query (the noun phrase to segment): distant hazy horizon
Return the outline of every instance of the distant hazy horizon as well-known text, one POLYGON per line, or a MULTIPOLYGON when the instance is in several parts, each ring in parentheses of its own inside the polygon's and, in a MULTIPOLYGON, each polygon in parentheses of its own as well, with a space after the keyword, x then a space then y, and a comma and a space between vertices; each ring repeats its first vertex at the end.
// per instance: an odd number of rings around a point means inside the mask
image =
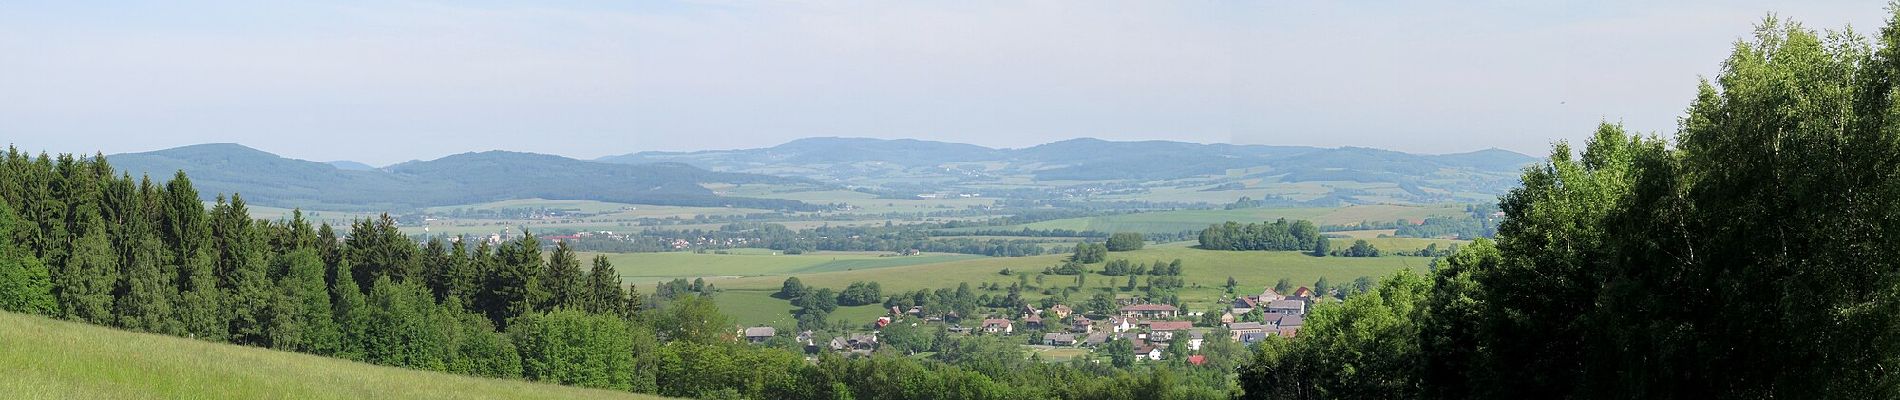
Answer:
MULTIPOLYGON (((614 153, 596 157, 583 157, 565 154, 538 152, 504 148, 471 150, 428 157, 415 157, 388 163, 380 163, 349 159, 313 159, 292 156, 284 153, 246 143, 236 142, 211 142, 187 144, 160 148, 114 152, 82 151, 61 151, 20 147, 20 150, 35 154, 43 152, 50 153, 69 153, 79 155, 91 155, 97 153, 108 155, 134 153, 146 153, 200 145, 234 144, 292 159, 324 163, 343 162, 357 163, 376 168, 381 168, 412 161, 427 161, 450 155, 496 151, 502 151, 556 155, 575 159, 592 161, 603 157, 623 155, 641 152, 637 151, 614 153)), ((1442 152, 1414 152, 1370 146, 1308 146, 1321 148, 1360 147, 1397 151, 1416 154, 1436 155, 1478 152, 1502 148, 1494 146, 1481 147, 1465 150, 1442 152)), ((1081 139, 1095 139, 1122 142, 1157 140, 1163 139, 1118 140, 1081 137, 1064 139, 1027 146, 1013 147, 985 146, 978 144, 925 139, 913 139, 927 141, 948 143, 971 144, 997 149, 1018 149, 1056 142, 1081 139)), ((709 151, 741 150, 773 147, 784 143, 774 143, 767 145, 746 147, 675 150, 645 150, 652 151, 688 153, 692 152, 709 151)), ((863 139, 896 140, 909 138, 823 137, 793 138, 793 140, 837 138, 846 139, 863 139)), ((1529 156, 1542 158, 1546 153, 1531 153, 1517 152, 1529 156)), ((1221 144, 1189 141, 1173 141, 1178 142, 1204 144, 1221 144)), ((0 146, 9 145, 1 142, 0 146)))
POLYGON ((377 166, 473 151, 504 150, 554 154, 583 159, 642 151, 685 151, 767 147, 804 137, 914 138, 1012 149, 1073 138, 1376 148, 1437 155, 1496 147, 1532 155, 1545 154, 1553 141, 1583 139, 1598 121, 1624 122, 1632 131, 1671 134, 1699 79, 1716 71, 1735 43, 1769 12, 1818 28, 1852 27, 1863 36, 1876 34, 1888 14, 1882 1, 1700 1, 1682 2, 1588 1, 1528 4, 1501 1, 1346 4, 1090 2, 988 3, 919 3, 571 2, 557 6, 425 1, 290 3, 200 1, 91 5, 62 2, 12 2, 0 9, 0 128, 0 140, 32 151, 125 153, 229 141, 297 159, 358 161, 377 166))

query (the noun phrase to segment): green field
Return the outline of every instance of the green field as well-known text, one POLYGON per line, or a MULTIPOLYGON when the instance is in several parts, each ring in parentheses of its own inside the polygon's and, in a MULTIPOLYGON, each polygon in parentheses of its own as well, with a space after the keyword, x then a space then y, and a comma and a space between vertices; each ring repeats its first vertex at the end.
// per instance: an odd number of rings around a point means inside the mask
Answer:
MULTIPOLYGON (((1192 249, 1185 242, 1165 245, 1154 245, 1139 251, 1110 253, 1109 259, 1127 259, 1141 262, 1183 260, 1187 286, 1179 292, 1192 309, 1198 311, 1218 303, 1223 292, 1220 288, 1230 276, 1249 291, 1270 286, 1282 278, 1287 278, 1299 285, 1309 285, 1324 276, 1338 286, 1361 276, 1379 278, 1403 268, 1424 272, 1431 259, 1423 257, 1380 257, 1370 258, 1314 257, 1299 252, 1219 251, 1192 249)), ((886 294, 919 289, 953 288, 963 281, 975 286, 982 282, 1011 283, 1021 278, 998 274, 1004 268, 1027 273, 1033 287, 1035 278, 1044 267, 1058 265, 1066 254, 1011 258, 989 257, 898 267, 796 274, 805 285, 841 289, 855 281, 878 281, 886 294)), ((784 279, 783 274, 719 279, 711 282, 728 293, 751 291, 760 293, 747 300, 723 299, 723 309, 732 314, 763 313, 752 309, 764 308, 782 311, 791 309, 788 302, 764 296, 780 287, 784 279)), ((1126 278, 1090 274, 1085 280, 1084 289, 1097 289, 1123 286, 1126 278)), ((1040 286, 1064 287, 1074 285, 1074 276, 1047 275, 1040 286)))
POLYGON ((676 252, 654 253, 580 253, 582 259, 590 259, 597 254, 606 254, 624 280, 630 283, 647 283, 682 278, 727 278, 761 276, 782 276, 858 270, 868 270, 986 258, 973 255, 931 253, 914 256, 884 256, 890 253, 868 252, 820 252, 797 255, 783 255, 768 251, 753 249, 737 249, 728 254, 676 252))
POLYGON ((126 332, 103 327, 0 312, 0 364, 6 372, 0 375, 0 391, 9 399, 351 399, 381 398, 400 399, 660 399, 656 397, 611 391, 585 389, 512 380, 487 379, 370 365, 323 357, 157 335, 126 332))
POLYGON ((1456 216, 1464 213, 1464 205, 1405 206, 1401 205, 1362 205, 1334 208, 1307 208, 1215 210, 1192 210, 1166 211, 1051 220, 1019 225, 985 228, 986 230, 1049 229, 1089 230, 1107 232, 1175 233, 1183 231, 1204 229, 1211 225, 1229 221, 1244 222, 1270 221, 1279 218, 1294 220, 1308 220, 1320 225, 1349 224, 1365 221, 1393 221, 1399 219, 1421 220, 1431 216, 1456 216))

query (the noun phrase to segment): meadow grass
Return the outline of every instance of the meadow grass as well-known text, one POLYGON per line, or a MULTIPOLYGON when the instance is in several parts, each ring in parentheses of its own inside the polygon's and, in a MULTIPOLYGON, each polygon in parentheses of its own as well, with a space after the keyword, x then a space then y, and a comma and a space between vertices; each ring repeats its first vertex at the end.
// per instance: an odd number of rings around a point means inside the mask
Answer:
POLYGON ((372 365, 318 356, 199 341, 177 337, 121 331, 103 327, 18 314, 0 313, 0 371, 0 392, 10 399, 354 399, 377 398, 402 399, 661 399, 656 397, 614 391, 585 389, 504 379, 489 379, 372 365))

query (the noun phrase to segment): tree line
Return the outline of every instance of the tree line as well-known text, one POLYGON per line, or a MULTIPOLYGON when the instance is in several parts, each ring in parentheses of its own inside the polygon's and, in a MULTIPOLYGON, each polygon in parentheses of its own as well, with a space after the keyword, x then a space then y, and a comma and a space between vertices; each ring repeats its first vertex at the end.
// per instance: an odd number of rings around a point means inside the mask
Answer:
POLYGON ((1519 187, 1500 200, 1505 217, 1494 241, 1480 240, 1438 263, 1429 276, 1402 273, 1386 278, 1373 293, 1316 308, 1296 340, 1267 342, 1240 374, 1247 398, 1894 398, 1900 385, 1900 258, 1900 155, 1900 86, 1900 18, 1890 19, 1873 45, 1849 32, 1819 33, 1770 18, 1724 62, 1719 76, 1700 85, 1674 140, 1628 133, 1619 125, 1602 124, 1579 154, 1560 142, 1546 160, 1525 171, 1519 187))
POLYGON ((1250 251, 1259 250, 1282 251, 1312 251, 1321 241, 1320 231, 1312 222, 1304 220, 1290 222, 1282 217, 1274 222, 1241 224, 1233 221, 1211 226, 1201 231, 1198 237, 1200 247, 1204 249, 1250 251))

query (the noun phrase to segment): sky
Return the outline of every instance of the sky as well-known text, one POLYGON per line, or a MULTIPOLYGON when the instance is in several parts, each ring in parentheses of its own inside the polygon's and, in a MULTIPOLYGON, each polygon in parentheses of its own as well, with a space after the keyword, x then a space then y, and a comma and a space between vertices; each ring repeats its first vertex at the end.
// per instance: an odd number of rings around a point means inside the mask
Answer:
POLYGON ((296 159, 361 161, 376 165, 496 149, 590 158, 650 150, 674 151, 766 147, 802 137, 829 136, 926 139, 1015 148, 1080 137, 1218 143, 1373 147, 1420 153, 1451 153, 1495 147, 1542 156, 1556 140, 1582 141, 1600 120, 1669 136, 1700 78, 1714 75, 1731 48, 1770 12, 1820 30, 1851 26, 1864 36, 1876 33, 1889 14, 1881 1, 1247 1, 878 1, 872 2, 766 1, 235 1, 93 2, 17 0, 0 3, 0 140, 30 151, 122 153, 214 142, 236 142, 296 159))

